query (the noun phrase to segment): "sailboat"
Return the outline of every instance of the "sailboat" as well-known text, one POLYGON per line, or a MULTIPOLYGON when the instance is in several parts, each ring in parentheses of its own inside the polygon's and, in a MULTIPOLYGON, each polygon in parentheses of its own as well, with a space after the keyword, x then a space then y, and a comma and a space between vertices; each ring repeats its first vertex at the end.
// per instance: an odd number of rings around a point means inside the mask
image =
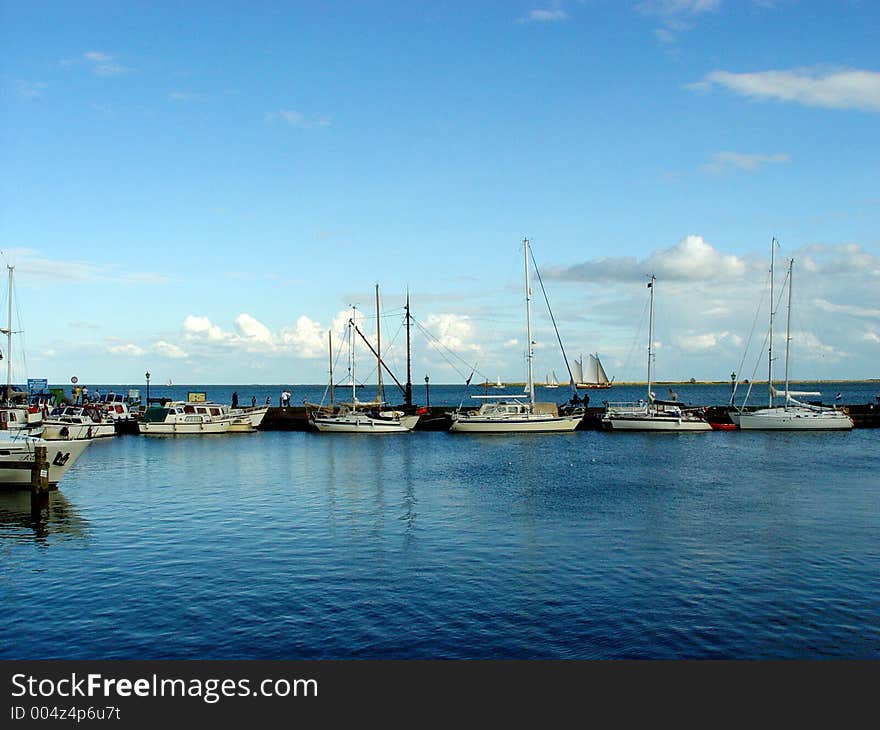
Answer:
POLYGON ((652 388, 653 336, 653 305, 656 277, 652 275, 648 286, 650 293, 647 375, 647 400, 634 403, 609 403, 602 418, 603 427, 613 430, 676 432, 680 431, 712 431, 711 425, 695 411, 682 408, 679 403, 672 401, 660 401, 655 398, 652 388))
POLYGON ((787 280, 788 288, 788 297, 785 360, 785 387, 782 392, 773 385, 773 371, 772 340, 774 307, 773 294, 774 247, 777 243, 774 238, 771 244, 770 294, 770 328, 768 338, 768 389, 769 403, 768 407, 752 411, 732 410, 730 414, 731 419, 741 430, 850 430, 855 425, 849 415, 838 409, 807 404, 797 400, 796 397, 821 396, 821 392, 799 391, 792 391, 789 386, 789 368, 792 289, 793 259, 789 261, 787 280), (784 398, 784 405, 774 406, 774 397, 784 398))
POLYGON ((529 266, 529 242, 527 237, 524 241, 526 316, 528 379, 523 394, 519 396, 495 395, 476 395, 471 397, 487 399, 475 413, 458 411, 452 414, 451 432, 467 433, 563 432, 573 431, 582 419, 583 413, 560 415, 556 403, 536 403, 535 398, 533 361, 534 351, 531 328, 531 292, 529 266))
POLYGON ((555 371, 552 371, 552 379, 550 376, 546 376, 544 388, 553 389, 559 388, 559 383, 555 371))
POLYGON ((12 321, 14 266, 7 264, 8 278, 8 327, 0 330, 7 335, 7 346, 6 353, 7 373, 5 393, 3 404, 0 408, 0 430, 36 436, 43 432, 43 420, 42 413, 37 405, 17 404, 13 399, 24 399, 27 394, 17 394, 12 391, 12 345, 13 325, 12 321))
POLYGON ((502 389, 505 387, 501 380, 499 375, 496 381, 496 383, 492 386, 498 389, 502 389))
MULTIPOLYGON (((310 422, 320 432, 357 433, 382 434, 387 433, 404 433, 412 431, 419 419, 418 414, 407 414, 403 411, 394 409, 383 409, 382 376, 381 346, 378 289, 378 284, 376 290, 377 318, 377 347, 376 351, 378 366, 377 394, 375 401, 368 403, 358 402, 356 391, 354 344, 356 308, 352 308, 352 315, 348 323, 349 353, 349 376, 351 384, 351 403, 341 405, 338 413, 322 413, 314 411, 309 414, 310 422)), ((332 393, 333 387, 332 382, 330 388, 332 393)))
POLYGON ((613 378, 609 380, 600 360, 597 352, 595 355, 591 354, 585 369, 582 356, 572 362, 572 371, 575 381, 575 387, 578 389, 607 389, 611 387, 613 383, 613 378))

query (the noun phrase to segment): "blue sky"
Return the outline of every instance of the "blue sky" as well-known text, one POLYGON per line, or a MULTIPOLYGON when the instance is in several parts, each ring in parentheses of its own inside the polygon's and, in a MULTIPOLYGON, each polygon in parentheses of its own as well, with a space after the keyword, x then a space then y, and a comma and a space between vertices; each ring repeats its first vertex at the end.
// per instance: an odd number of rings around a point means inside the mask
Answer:
MULTIPOLYGON (((414 315, 444 346, 414 338, 414 366, 439 382, 460 382, 466 361, 491 378, 525 378, 521 241, 529 236, 569 354, 598 351, 617 380, 644 379, 646 274, 657 274, 657 376, 725 380, 733 369, 752 374, 766 326, 766 310, 756 316, 766 282, 771 236, 781 240, 780 259, 795 258, 792 373, 799 378, 875 378, 880 344, 880 190, 880 70, 876 40, 880 6, 869 2, 675 0, 551 2, 345 3, 3 3, 0 18, 0 96, 2 103, 0 250, 16 271, 15 378, 46 377, 53 381, 140 382, 144 371, 182 383, 325 381, 327 329, 342 327, 350 303, 365 311, 364 329, 374 331, 374 284, 381 285, 384 344, 398 333, 404 293, 409 287, 414 315)), ((536 373, 566 371, 536 288, 536 373)), ((388 357, 401 367, 401 334, 388 357)))

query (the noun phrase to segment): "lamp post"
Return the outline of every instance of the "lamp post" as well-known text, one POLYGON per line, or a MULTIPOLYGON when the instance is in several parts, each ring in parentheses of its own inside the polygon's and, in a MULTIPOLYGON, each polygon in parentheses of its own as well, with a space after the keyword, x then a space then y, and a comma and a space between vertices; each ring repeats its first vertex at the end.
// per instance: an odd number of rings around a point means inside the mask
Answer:
POLYGON ((151 375, 149 371, 145 372, 146 384, 146 403, 147 407, 149 406, 150 392, 150 379, 151 375))
POLYGON ((735 372, 731 372, 731 404, 733 404, 734 396, 735 392, 736 374, 735 372))
POLYGON ((430 407, 429 390, 429 377, 426 373, 424 380, 425 380, 426 392, 426 407, 430 407))

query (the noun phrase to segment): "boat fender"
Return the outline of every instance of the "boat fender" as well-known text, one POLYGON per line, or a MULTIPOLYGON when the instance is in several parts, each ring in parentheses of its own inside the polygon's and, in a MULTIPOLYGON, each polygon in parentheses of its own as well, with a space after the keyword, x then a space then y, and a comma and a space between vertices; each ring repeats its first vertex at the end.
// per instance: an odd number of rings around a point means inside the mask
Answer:
POLYGON ((92 426, 89 426, 87 430, 87 438, 92 438, 92 426))

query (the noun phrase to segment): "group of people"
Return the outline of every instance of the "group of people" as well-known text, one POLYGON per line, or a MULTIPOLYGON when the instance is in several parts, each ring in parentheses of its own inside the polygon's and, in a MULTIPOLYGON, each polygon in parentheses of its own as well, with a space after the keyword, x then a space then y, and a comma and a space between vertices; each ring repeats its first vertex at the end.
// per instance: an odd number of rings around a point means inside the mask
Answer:
POLYGON ((73 405, 84 405, 92 401, 99 402, 101 395, 99 389, 95 388, 91 401, 89 394, 89 390, 87 386, 82 386, 76 385, 73 389, 73 405))
MULTIPOLYGON (((280 399, 280 405, 283 407, 289 407, 290 405, 292 394, 290 390, 286 388, 281 394, 280 399)), ((233 408, 239 408, 239 397, 236 390, 232 394, 231 404, 233 408)), ((256 407, 257 403, 257 398, 254 394, 251 399, 251 407, 256 407)), ((267 396, 265 400, 265 405, 270 405, 270 396, 267 396)))

